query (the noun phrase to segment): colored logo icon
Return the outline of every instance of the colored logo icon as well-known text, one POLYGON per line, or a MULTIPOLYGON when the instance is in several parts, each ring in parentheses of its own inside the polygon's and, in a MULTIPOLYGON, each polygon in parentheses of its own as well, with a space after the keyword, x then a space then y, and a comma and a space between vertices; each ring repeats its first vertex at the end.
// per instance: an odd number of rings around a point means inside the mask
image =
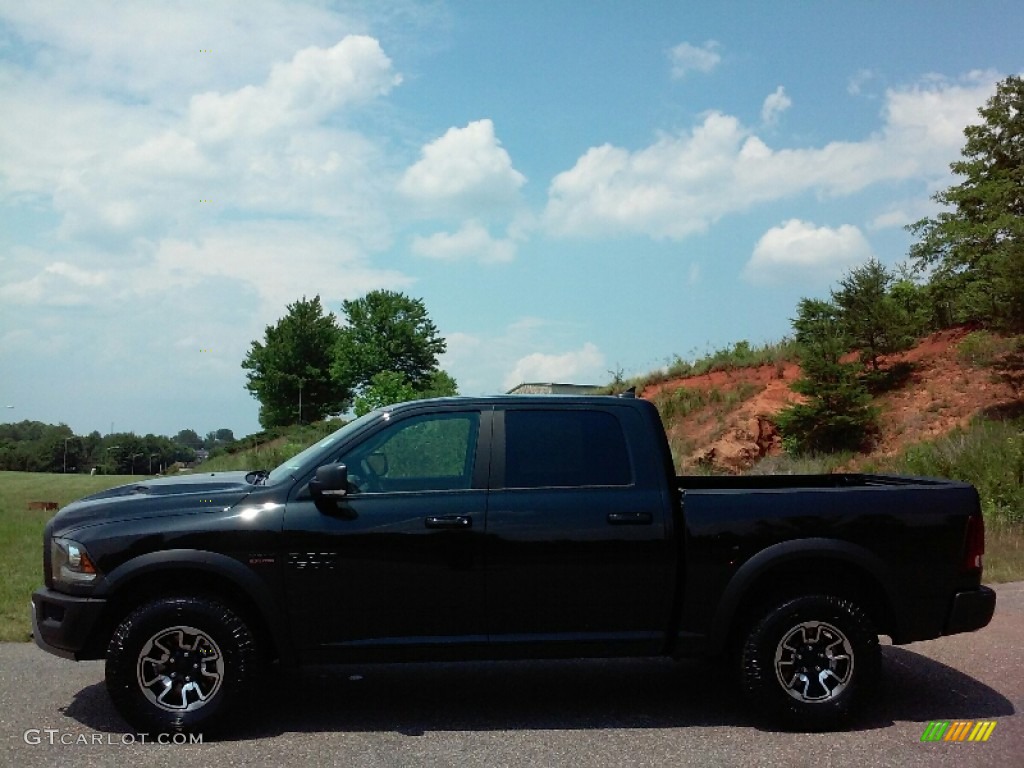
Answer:
POLYGON ((954 741, 960 742, 967 741, 977 742, 988 741, 998 721, 991 721, 931 721, 926 727, 921 737, 921 742, 954 741))

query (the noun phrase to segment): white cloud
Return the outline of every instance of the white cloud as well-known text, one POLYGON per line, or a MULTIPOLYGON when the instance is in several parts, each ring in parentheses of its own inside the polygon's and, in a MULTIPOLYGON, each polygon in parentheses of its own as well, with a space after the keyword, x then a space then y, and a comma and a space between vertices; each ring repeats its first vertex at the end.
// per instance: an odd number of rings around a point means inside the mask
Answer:
POLYGON ((60 219, 59 234, 66 241, 100 243, 113 252, 144 233, 149 238, 196 232, 228 210, 235 213, 331 220, 373 250, 390 244, 387 198, 394 178, 378 142, 345 127, 366 102, 388 92, 400 79, 375 39, 364 36, 347 36, 330 47, 307 47, 273 66, 260 83, 224 92, 206 92, 192 97, 181 116, 97 95, 64 92, 61 81, 31 79, 26 83, 12 81, 12 92, 0 87, 0 111, 9 98, 11 119, 0 122, 0 142, 13 150, 0 155, 0 199, 49 198, 60 219))
POLYGON ((111 277, 106 272, 86 270, 64 261, 57 261, 46 266, 34 276, 26 280, 8 283, 0 287, 0 299, 13 305, 32 306, 46 305, 53 306, 71 306, 86 305, 96 300, 96 289, 105 286, 111 277))
MULTIPOLYGON (((153 249, 153 259, 159 286, 189 287, 216 278, 233 281, 260 297, 264 314, 272 320, 281 314, 285 306, 303 295, 320 294, 326 303, 357 297, 377 288, 402 289, 412 284, 413 279, 396 270, 373 267, 355 244, 336 232, 311 231, 300 222, 249 222, 234 226, 221 225, 215 230, 196 239, 168 238, 156 243, 153 249)), ((145 269, 133 278, 131 290, 143 296, 152 290, 150 269, 145 269)))
POLYGON ((720 45, 714 40, 705 42, 702 46, 695 46, 684 41, 669 50, 668 54, 671 65, 671 74, 674 79, 684 78, 691 71, 706 73, 711 71, 720 63, 721 57, 716 50, 720 45))
POLYGON ((865 85, 876 77, 875 73, 869 69, 860 69, 848 80, 847 91, 850 95, 861 95, 865 85))
POLYGON ((551 354, 536 352, 520 358, 503 380, 506 391, 524 382, 564 383, 594 383, 590 379, 596 377, 600 368, 604 365, 605 359, 598 347, 590 342, 586 342, 580 349, 562 353, 551 354))
POLYGON ((941 208, 932 198, 921 197, 917 198, 892 201, 887 206, 885 211, 875 216, 869 223, 869 230, 879 230, 904 227, 926 217, 934 216, 941 208))
POLYGON ((782 113, 789 109, 792 104, 791 99, 786 95, 784 87, 780 85, 773 93, 766 97, 762 105, 761 116, 762 122, 767 125, 775 125, 782 113))
POLYGON ((873 256, 872 248, 858 227, 845 224, 837 228, 816 227, 811 223, 793 219, 767 231, 756 244, 751 258, 742 271, 743 280, 754 283, 779 283, 785 281, 815 282, 836 277, 849 267, 866 261, 873 256))
POLYGON ((557 175, 550 184, 545 221, 550 232, 565 235, 599 236, 620 233, 644 234, 656 238, 680 239, 702 231, 723 216, 809 191, 828 196, 849 195, 879 182, 915 179, 926 185, 949 176, 948 164, 959 155, 965 125, 978 122, 977 109, 992 92, 997 76, 993 73, 973 73, 958 83, 935 79, 907 89, 887 92, 882 129, 859 142, 833 142, 821 147, 773 149, 733 116, 712 111, 689 133, 661 136, 652 145, 633 151, 606 144, 588 150, 571 169, 557 175))
MULTIPOLYGON (((403 289, 410 286, 414 279, 394 269, 374 268, 358 246, 339 232, 311 231, 304 223, 267 221, 226 224, 192 237, 170 236, 154 242, 139 240, 117 269, 91 269, 60 260, 37 269, 30 278, 11 282, 0 289, 0 298, 19 305, 52 304, 114 305, 125 308, 152 301, 155 296, 173 292, 183 296, 183 307, 202 304, 186 298, 190 293, 197 297, 214 286, 229 284, 232 290, 257 299, 259 309, 252 328, 257 329, 281 316, 285 306, 303 295, 319 294, 327 302, 339 303, 342 299, 355 298, 377 288, 403 289)), ((73 255, 82 264, 99 261, 97 254, 81 250, 73 255)), ((201 308, 210 317, 218 317, 223 307, 217 303, 201 308)), ((37 253, 32 260, 38 262, 45 256, 37 253)))
POLYGON ((464 223, 462 227, 454 233, 438 232, 426 237, 414 236, 411 247, 413 253, 429 258, 449 261, 471 259, 486 263, 508 262, 514 260, 516 253, 516 244, 510 239, 494 239, 486 228, 475 219, 464 223))
POLYGON ((565 381, 573 383, 600 383, 608 379, 604 356, 594 344, 581 337, 589 326, 574 322, 561 322, 533 316, 524 316, 493 332, 474 327, 472 332, 444 330, 449 349, 441 358, 441 366, 456 378, 461 393, 470 395, 493 394, 497 385, 506 391, 526 380, 565 381))
POLYGON ((366 101, 386 93, 402 79, 392 72, 391 62, 374 39, 366 36, 347 36, 329 49, 309 47, 297 52, 289 63, 275 63, 265 84, 261 86, 249 86, 227 93, 207 92, 192 97, 189 107, 189 132, 204 142, 236 140, 240 136, 257 135, 299 124, 312 124, 342 107, 366 101))
POLYGON ((506 205, 515 201, 527 178, 513 168, 510 156, 496 138, 492 121, 487 119, 470 122, 463 128, 450 128, 444 135, 424 146, 419 160, 405 171, 398 185, 398 191, 431 210, 465 206, 471 209, 496 205, 506 205))
POLYGON ((0 12, 1 16, 30 48, 31 61, 45 69, 57 72, 69 92, 130 95, 132 101, 175 108, 184 96, 201 89, 215 88, 231 90, 245 84, 252 72, 262 70, 267 62, 283 60, 300 48, 314 44, 327 45, 354 31, 362 31, 367 25, 353 15, 312 3, 282 3, 271 0, 251 0, 245 3, 196 3, 183 0, 116 2, 85 4, 71 0, 49 0, 45 3, 6 3, 0 12))

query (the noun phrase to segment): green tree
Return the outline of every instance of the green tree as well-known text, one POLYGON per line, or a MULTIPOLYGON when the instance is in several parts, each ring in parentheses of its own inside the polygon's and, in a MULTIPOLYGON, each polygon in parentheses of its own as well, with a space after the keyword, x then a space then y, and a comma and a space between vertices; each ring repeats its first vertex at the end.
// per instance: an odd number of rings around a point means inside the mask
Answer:
POLYGON ((910 265, 903 263, 898 266, 888 293, 906 316, 907 332, 912 338, 916 339, 945 326, 939 318, 935 301, 929 286, 920 280, 920 270, 913 269, 910 265))
POLYGON ((415 390, 424 390, 429 379, 438 369, 438 356, 446 351, 446 343, 431 320, 421 299, 413 299, 402 293, 378 289, 359 299, 343 301, 344 322, 338 334, 331 370, 336 380, 352 390, 359 390, 370 386, 374 376, 383 372, 399 373, 415 390))
POLYGON ((787 448, 795 452, 857 450, 865 448, 877 431, 877 410, 871 404, 871 397, 858 375, 860 366, 855 363, 843 363, 842 358, 851 346, 839 308, 830 302, 802 298, 798 308, 798 317, 793 321, 803 376, 792 385, 793 390, 807 397, 806 402, 793 405, 783 410, 776 419, 787 448))
POLYGON ((909 252, 919 266, 933 269, 931 280, 936 300, 946 308, 946 322, 980 321, 1003 327, 1024 327, 1024 79, 1013 75, 998 84, 995 95, 979 110, 984 122, 965 128, 966 141, 959 160, 949 166, 963 181, 935 194, 933 199, 949 209, 932 218, 923 219, 908 227, 918 239, 909 252))
POLYGON ((410 384, 403 374, 392 371, 385 371, 374 375, 370 383, 355 400, 354 411, 358 417, 376 408, 410 400, 453 396, 458 394, 455 380, 445 371, 437 370, 426 379, 422 388, 418 390, 410 384))
POLYGON ((865 365, 869 363, 874 371, 879 371, 879 357, 908 348, 915 341, 910 331, 910 317, 901 304, 896 301, 891 292, 895 277, 885 266, 875 259, 871 259, 865 265, 852 269, 840 282, 839 290, 832 292, 833 301, 839 309, 839 318, 852 345, 860 350, 860 358, 865 365))
POLYGON ((331 368, 339 335, 335 316, 324 313, 318 295, 311 300, 302 299, 288 306, 286 315, 273 326, 267 326, 263 343, 254 340, 242 367, 248 371, 246 388, 260 403, 259 421, 264 428, 320 420, 329 415, 342 412, 348 408, 352 392, 346 381, 332 377, 331 368))
POLYGON ((417 397, 422 399, 440 397, 449 397, 458 395, 457 381, 449 374, 443 370, 436 370, 429 377, 417 392, 417 397))
POLYGON ((203 440, 193 429, 182 429, 172 440, 177 444, 194 450, 203 447, 203 440))
POLYGON ((203 447, 209 450, 212 450, 219 447, 223 447, 235 441, 233 431, 229 429, 223 428, 215 431, 208 432, 202 442, 203 447))
POLYGON ((383 371, 374 375, 369 383, 355 400, 354 411, 357 416, 361 416, 377 408, 418 398, 414 388, 408 383, 403 374, 393 371, 383 371))

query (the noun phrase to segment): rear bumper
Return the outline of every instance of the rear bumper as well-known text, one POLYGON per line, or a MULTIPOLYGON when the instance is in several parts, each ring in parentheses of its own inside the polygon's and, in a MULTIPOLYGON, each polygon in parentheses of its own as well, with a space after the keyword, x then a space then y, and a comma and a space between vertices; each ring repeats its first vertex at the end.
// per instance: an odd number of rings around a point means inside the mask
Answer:
POLYGON ((32 625, 34 642, 43 650, 60 657, 78 660, 100 658, 91 651, 93 633, 106 606, 106 600, 67 595, 45 588, 39 588, 32 596, 32 625))
POLYGON ((974 631, 987 625, 991 620, 994 613, 996 598, 996 593, 988 587, 982 586, 975 590, 957 593, 954 598, 943 633, 945 635, 974 631))

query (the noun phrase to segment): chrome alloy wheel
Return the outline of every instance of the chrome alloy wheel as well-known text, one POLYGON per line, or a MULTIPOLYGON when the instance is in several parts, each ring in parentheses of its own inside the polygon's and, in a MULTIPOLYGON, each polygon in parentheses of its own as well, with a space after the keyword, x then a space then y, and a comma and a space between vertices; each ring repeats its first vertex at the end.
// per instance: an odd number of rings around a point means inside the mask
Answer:
POLYGON ((138 657, 137 678, 140 689, 150 702, 161 709, 172 712, 189 712, 201 708, 216 695, 224 679, 224 660, 220 648, 207 633, 190 626, 176 626, 159 630, 143 646, 138 657))
POLYGON ((805 703, 817 703, 830 701, 839 696, 850 683, 854 669, 854 655, 849 639, 833 625, 818 621, 804 621, 791 629, 780 641, 776 649, 774 663, 777 680, 792 698, 805 703))

